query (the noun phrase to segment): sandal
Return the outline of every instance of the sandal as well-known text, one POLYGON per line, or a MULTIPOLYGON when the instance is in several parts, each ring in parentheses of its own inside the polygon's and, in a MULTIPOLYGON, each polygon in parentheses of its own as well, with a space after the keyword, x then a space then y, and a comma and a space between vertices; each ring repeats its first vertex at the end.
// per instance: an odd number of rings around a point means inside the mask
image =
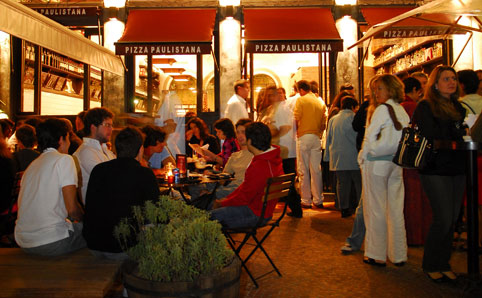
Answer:
POLYGON ((363 261, 364 263, 375 266, 382 267, 386 267, 386 263, 385 262, 381 262, 374 260, 376 259, 368 258, 364 258, 363 261))

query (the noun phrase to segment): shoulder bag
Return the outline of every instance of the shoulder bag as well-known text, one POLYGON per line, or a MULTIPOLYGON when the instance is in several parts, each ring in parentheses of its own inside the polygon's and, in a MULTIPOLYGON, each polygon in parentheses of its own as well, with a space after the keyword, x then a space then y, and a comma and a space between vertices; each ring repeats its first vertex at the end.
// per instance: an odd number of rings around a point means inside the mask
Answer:
POLYGON ((399 143, 397 151, 393 159, 393 162, 398 165, 405 168, 422 169, 426 164, 432 151, 432 143, 428 139, 421 135, 417 127, 409 127, 403 128, 401 139, 399 143))

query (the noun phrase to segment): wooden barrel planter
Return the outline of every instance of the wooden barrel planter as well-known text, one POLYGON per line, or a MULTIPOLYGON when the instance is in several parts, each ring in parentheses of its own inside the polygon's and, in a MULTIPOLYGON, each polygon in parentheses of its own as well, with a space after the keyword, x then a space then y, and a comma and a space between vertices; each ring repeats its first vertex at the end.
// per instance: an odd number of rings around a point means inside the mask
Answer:
POLYGON ((224 298, 239 297, 239 282, 241 269, 241 265, 239 259, 234 257, 232 262, 223 268, 220 272, 207 276, 202 276, 198 279, 192 282, 160 282, 148 280, 135 275, 137 268, 137 263, 131 260, 126 260, 122 266, 122 270, 124 285, 130 298, 163 297, 181 297, 224 298))

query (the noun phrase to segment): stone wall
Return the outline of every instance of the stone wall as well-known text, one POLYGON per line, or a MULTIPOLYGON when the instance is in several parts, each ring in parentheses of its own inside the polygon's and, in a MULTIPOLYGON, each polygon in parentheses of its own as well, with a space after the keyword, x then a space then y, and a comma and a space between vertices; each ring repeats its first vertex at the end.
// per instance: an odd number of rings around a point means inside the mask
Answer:
POLYGON ((125 124, 123 123, 119 123, 119 116, 125 112, 124 85, 124 77, 113 74, 108 72, 104 72, 104 92, 103 105, 111 110, 115 115, 116 126, 125 124))

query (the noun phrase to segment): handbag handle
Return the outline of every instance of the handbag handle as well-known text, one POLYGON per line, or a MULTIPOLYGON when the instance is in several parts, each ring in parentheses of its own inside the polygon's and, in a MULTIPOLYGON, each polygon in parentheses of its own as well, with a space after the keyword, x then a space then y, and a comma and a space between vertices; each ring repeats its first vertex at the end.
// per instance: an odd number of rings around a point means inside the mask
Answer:
POLYGON ((398 131, 402 129, 403 127, 401 123, 399 122, 397 118, 394 110, 392 106, 388 104, 384 103, 381 103, 387 107, 388 111, 393 123, 396 130, 398 131))

